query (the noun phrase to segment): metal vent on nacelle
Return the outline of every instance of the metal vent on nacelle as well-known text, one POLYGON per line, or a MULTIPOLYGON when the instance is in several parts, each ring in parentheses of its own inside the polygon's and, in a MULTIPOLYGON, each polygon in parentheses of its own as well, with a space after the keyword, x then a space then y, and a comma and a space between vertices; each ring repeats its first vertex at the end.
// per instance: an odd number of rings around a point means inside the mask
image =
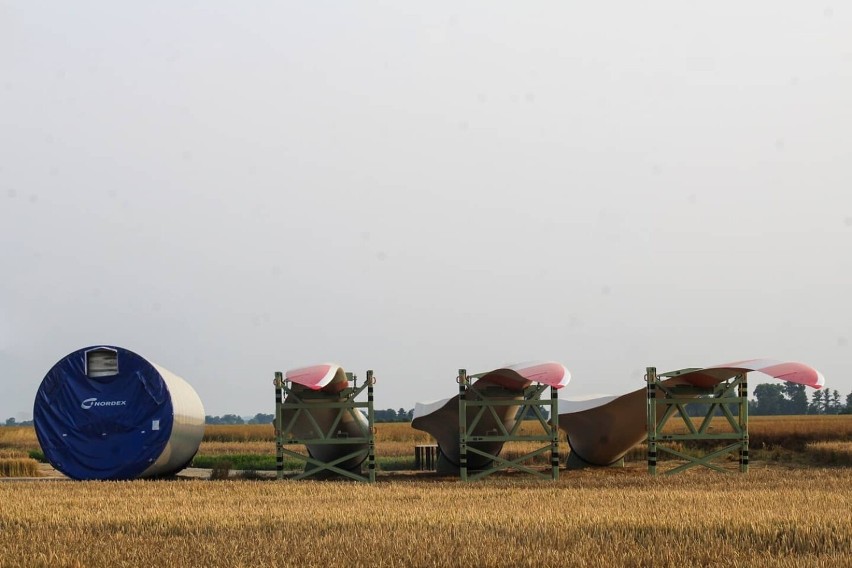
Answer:
POLYGON ((98 348, 86 352, 85 356, 86 368, 86 375, 91 378, 105 377, 117 375, 119 373, 118 356, 117 351, 109 348, 98 348))

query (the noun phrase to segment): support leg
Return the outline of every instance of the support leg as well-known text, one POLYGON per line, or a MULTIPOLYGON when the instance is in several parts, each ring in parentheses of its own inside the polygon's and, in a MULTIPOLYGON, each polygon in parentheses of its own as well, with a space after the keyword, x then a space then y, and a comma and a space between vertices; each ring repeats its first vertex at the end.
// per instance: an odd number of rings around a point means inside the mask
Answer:
POLYGON ((460 474, 462 481, 467 481, 468 477, 467 456, 467 438, 466 399, 467 374, 465 369, 459 369, 458 381, 459 385, 459 427, 460 455, 459 461, 460 463, 460 474))
POLYGON ((655 366, 646 368, 647 394, 647 413, 648 447, 647 455, 648 463, 648 470, 651 475, 657 475, 657 431, 656 408, 657 375, 655 366))

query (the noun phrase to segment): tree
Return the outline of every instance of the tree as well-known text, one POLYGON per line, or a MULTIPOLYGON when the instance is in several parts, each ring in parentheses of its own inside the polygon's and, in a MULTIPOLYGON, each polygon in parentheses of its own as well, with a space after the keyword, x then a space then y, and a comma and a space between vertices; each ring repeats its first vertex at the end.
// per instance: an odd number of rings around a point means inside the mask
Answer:
POLYGON ((805 385, 789 382, 785 382, 783 387, 785 395, 789 399, 786 403, 785 414, 806 414, 808 410, 808 402, 805 385))
POLYGON ((274 415, 272 414, 257 413, 254 417, 248 420, 247 424, 268 424, 274 422, 274 415))
POLYGON ((840 414, 843 409, 841 402, 840 394, 837 389, 833 390, 831 395, 830 412, 832 414, 840 414))
POLYGON ((846 397, 846 404, 845 413, 848 414, 852 414, 852 392, 850 392, 846 397))
POLYGON ((397 418, 397 414, 395 410, 391 409, 387 409, 383 411, 384 419, 387 421, 391 422, 395 422, 397 418))
MULTIPOLYGON (((815 391, 813 400, 809 405, 805 385, 788 382, 782 383, 767 383, 756 385, 754 392, 754 399, 748 402, 749 412, 758 415, 792 415, 812 413, 821 413, 825 411, 823 394, 819 391, 815 391)), ((687 405, 688 413, 692 416, 704 416, 700 409, 693 409, 687 405)), ((736 407, 731 404, 730 408, 732 412, 736 412, 736 407)), ((720 415, 721 411, 717 409, 716 414, 720 415)))
POLYGON ((376 422, 393 422, 397 421, 396 411, 392 409, 387 409, 383 410, 374 410, 374 418, 376 422))
POLYGON ((786 400, 784 396, 784 387, 779 384, 770 384, 764 383, 756 386, 754 393, 756 399, 756 403, 754 407, 755 414, 766 415, 775 415, 783 413, 786 400))
POLYGON ((16 424, 16 420, 14 417, 10 417, 5 421, 5 425, 8 426, 15 426, 16 424))
POLYGON ((811 401, 809 405, 808 410, 809 414, 824 414, 823 399, 823 390, 815 390, 811 397, 811 401))
POLYGON ((242 417, 232 414, 228 414, 221 416, 211 416, 209 415, 205 416, 205 424, 243 424, 245 423, 242 417))
POLYGON ((403 422, 410 421, 413 417, 413 409, 407 411, 401 407, 398 411, 393 409, 377 410, 374 411, 375 422, 403 422))

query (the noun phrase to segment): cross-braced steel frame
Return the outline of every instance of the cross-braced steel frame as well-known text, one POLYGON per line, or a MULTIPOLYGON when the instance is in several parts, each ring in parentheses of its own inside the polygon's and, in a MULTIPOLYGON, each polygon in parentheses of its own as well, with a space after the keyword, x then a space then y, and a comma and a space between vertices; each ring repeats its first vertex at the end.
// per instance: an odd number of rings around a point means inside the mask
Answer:
POLYGON ((470 380, 483 376, 487 373, 468 376, 465 369, 460 369, 457 380, 459 385, 459 430, 460 452, 460 476, 463 481, 473 481, 503 470, 514 469, 545 479, 557 480, 559 473, 559 440, 557 390, 550 386, 550 399, 542 399, 542 395, 549 386, 542 384, 535 384, 524 389, 520 400, 516 398, 520 392, 489 385, 482 391, 470 388, 470 380), (515 459, 508 459, 476 448, 473 444, 479 442, 509 442, 513 441, 536 442, 547 442, 542 446, 515 459), (507 429, 495 410, 499 407, 520 406, 521 410, 512 427, 507 429), (492 466, 482 470, 469 471, 466 458, 470 454, 475 454, 491 460, 492 466), (534 458, 550 451, 550 468, 544 472, 524 464, 534 458), (527 417, 533 417, 544 430, 543 434, 521 434, 521 425, 527 417), (475 434, 476 429, 485 415, 492 417, 497 426, 497 431, 484 435, 475 434), (549 406, 549 420, 541 410, 549 406))
POLYGON ((367 370, 365 383, 358 388, 356 375, 346 372, 347 378, 353 386, 347 388, 338 393, 326 393, 322 391, 294 390, 281 372, 275 372, 276 409, 274 422, 276 437, 276 467, 278 480, 284 479, 284 455, 305 463, 305 470, 291 479, 302 479, 324 473, 331 473, 358 481, 375 482, 376 472, 373 388, 375 381, 372 370, 367 370), (287 447, 295 445, 367 446, 367 449, 359 448, 329 461, 325 461, 293 451, 287 447), (338 427, 346 414, 351 416, 361 431, 359 436, 341 436, 338 432, 338 427), (322 428, 311 411, 336 409, 336 416, 328 428, 322 428), (351 471, 338 466, 344 462, 362 457, 366 459, 368 474, 364 475, 358 471, 351 471), (293 430, 301 417, 311 424, 312 436, 294 436, 293 430), (356 415, 362 408, 367 409, 367 426, 363 425, 356 415), (359 401, 357 397, 367 390, 367 401, 359 401), (295 411, 285 423, 284 415, 287 410, 295 411))
POLYGON ((674 377, 697 369, 688 369, 658 374, 653 366, 646 369, 647 393, 647 423, 648 435, 647 456, 649 473, 656 476, 658 456, 661 451, 687 462, 660 473, 675 474, 696 466, 702 466, 721 472, 731 471, 712 461, 731 453, 739 452, 739 473, 748 472, 749 456, 747 381, 745 372, 712 387, 704 388, 687 385, 665 386, 659 378, 674 377), (728 444, 720 449, 698 456, 692 456, 668 446, 671 442, 714 441, 728 444), (688 432, 683 434, 662 434, 663 428, 676 412, 680 416, 688 432), (721 411, 731 428, 732 432, 710 432, 710 426, 717 409, 721 411), (707 409, 697 428, 685 409, 687 405, 706 405, 707 409), (664 410, 658 420, 658 405, 662 405, 664 410))

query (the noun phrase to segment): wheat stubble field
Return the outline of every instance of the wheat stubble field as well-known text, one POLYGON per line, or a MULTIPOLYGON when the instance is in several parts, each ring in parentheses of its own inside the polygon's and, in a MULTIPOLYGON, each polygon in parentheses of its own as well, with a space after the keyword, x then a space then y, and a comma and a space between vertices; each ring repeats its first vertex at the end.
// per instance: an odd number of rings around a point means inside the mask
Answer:
POLYGON ((565 473, 557 484, 507 476, 467 485, 454 481, 384 481, 372 486, 346 482, 233 481, 33 482, 0 483, 0 566, 387 566, 607 566, 611 565, 848 566, 852 559, 852 468, 774 468, 757 468, 745 476, 700 472, 655 479, 633 469, 565 473))
MULTIPOLYGON (((783 452, 777 460, 757 461, 746 476, 695 469, 679 476, 651 478, 640 460, 623 469, 562 471, 559 482, 540 481, 519 475, 504 475, 469 484, 428 474, 385 473, 374 486, 349 482, 246 480, 213 481, 194 479, 118 482, 20 481, 0 483, 0 567, 27 566, 318 566, 702 566, 852 566, 852 467, 787 462, 783 452)), ((769 456, 774 438, 802 449, 800 456, 809 456, 808 447, 845 456, 850 452, 850 417, 828 420, 756 421, 752 439, 764 436, 769 456)), ((237 427, 232 431, 211 429, 208 450, 235 451, 230 445, 244 443, 254 450, 265 450, 266 432, 258 438, 251 429, 237 427)), ((402 449, 422 440, 405 425, 380 426, 379 449, 402 449)), ((6 446, 31 447, 27 430, 7 430, 6 446)), ((825 463, 848 463, 847 457, 833 458, 825 463)))

